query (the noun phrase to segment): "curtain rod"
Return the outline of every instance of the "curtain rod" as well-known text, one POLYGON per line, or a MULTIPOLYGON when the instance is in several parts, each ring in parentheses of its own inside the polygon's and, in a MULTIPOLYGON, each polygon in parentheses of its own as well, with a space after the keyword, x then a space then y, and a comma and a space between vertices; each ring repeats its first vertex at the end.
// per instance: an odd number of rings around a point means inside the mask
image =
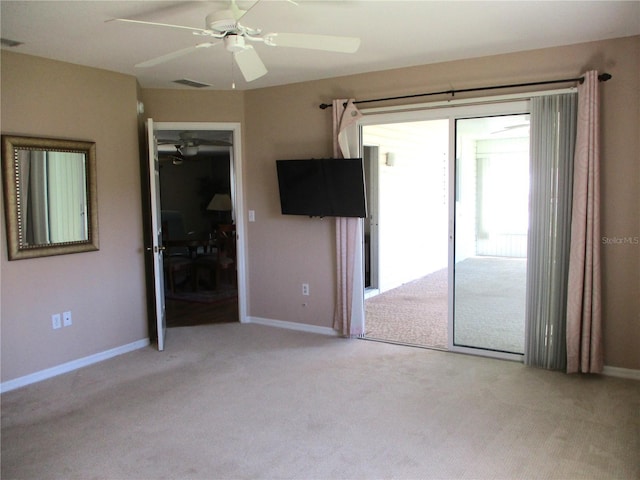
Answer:
MULTIPOLYGON (((427 96, 449 94, 453 96, 457 93, 462 93, 482 91, 497 89, 524 87, 545 85, 561 83, 577 82, 582 83, 584 82, 584 77, 578 77, 578 78, 544 81, 526 83, 470 88, 457 90, 453 89, 443 91, 427 93, 382 98, 356 101, 352 102, 355 104, 359 104, 376 102, 393 100, 406 99, 427 96)), ((603 73, 598 76, 598 80, 604 82, 612 78, 612 75, 608 73, 603 73)), ((332 104, 323 103, 318 106, 323 110, 333 106, 332 104)))

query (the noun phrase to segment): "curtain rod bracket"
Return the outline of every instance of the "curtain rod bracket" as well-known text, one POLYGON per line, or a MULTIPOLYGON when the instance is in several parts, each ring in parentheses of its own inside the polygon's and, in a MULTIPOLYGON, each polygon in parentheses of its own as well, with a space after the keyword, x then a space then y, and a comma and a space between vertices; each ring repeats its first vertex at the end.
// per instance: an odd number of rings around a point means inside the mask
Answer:
MULTIPOLYGON (((453 98, 457 92, 462 92, 466 93, 468 92, 483 91, 497 89, 511 88, 535 86, 562 83, 577 82, 581 84, 584 82, 584 77, 579 77, 577 78, 545 81, 516 84, 480 87, 456 90, 454 89, 446 91, 426 93, 392 97, 357 101, 353 102, 355 104, 376 102, 392 100, 405 99, 426 96, 431 96, 435 95, 450 94, 453 98)), ((612 78, 612 74, 606 73, 598 74, 598 81, 605 82, 612 78)), ((322 110, 332 107, 332 104, 323 103, 318 106, 322 110)))

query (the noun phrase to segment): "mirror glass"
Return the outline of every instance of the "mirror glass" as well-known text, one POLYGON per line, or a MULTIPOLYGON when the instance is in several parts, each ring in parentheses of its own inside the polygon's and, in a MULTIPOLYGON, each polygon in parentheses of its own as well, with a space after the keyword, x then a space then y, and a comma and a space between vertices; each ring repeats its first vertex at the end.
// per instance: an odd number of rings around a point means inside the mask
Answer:
POLYGON ((95 166, 95 143, 71 140, 44 139, 31 137, 2 136, 2 154, 8 253, 11 260, 98 250, 95 166))

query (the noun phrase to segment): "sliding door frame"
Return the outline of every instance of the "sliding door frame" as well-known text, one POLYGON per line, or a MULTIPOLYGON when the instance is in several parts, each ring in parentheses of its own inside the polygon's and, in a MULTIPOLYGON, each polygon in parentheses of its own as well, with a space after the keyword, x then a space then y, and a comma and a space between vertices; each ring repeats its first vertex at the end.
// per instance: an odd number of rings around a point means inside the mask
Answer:
MULTIPOLYGON (((469 106, 461 106, 453 109, 449 118, 450 125, 449 134, 449 152, 450 156, 449 169, 449 200, 450 204, 449 269, 448 285, 449 291, 449 300, 448 351, 523 362, 524 354, 505 352, 487 349, 480 347, 472 347, 455 345, 455 241, 455 221, 456 207, 455 203, 458 183, 456 177, 457 156, 456 147, 457 138, 456 125, 456 120, 472 118, 521 114, 530 113, 530 102, 528 98, 512 101, 469 106)), ((525 330, 522 333, 524 339, 525 330)))
MULTIPOLYGON (((382 107, 362 110, 363 117, 358 121, 357 127, 359 131, 359 154, 363 155, 362 132, 362 126, 382 124, 399 123, 447 119, 449 123, 449 153, 448 164, 449 186, 448 265, 448 351, 518 361, 523 362, 523 355, 477 348, 458 346, 454 345, 454 303, 455 285, 454 281, 455 253, 455 209, 456 187, 456 132, 456 119, 529 113, 529 98, 538 94, 518 94, 467 100, 438 102, 398 107, 382 107)), ((567 90, 553 91, 564 94, 567 90)), ((540 94, 547 94, 551 92, 540 92, 540 94)))

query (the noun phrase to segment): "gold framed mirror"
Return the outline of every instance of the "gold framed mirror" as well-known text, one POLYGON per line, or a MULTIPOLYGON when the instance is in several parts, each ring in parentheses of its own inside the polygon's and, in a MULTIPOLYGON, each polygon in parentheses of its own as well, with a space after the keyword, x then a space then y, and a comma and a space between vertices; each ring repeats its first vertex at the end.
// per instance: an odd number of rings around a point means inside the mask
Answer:
POLYGON ((2 135, 2 169, 8 253, 9 260, 14 260, 99 250, 98 230, 96 168, 96 151, 94 142, 7 135, 2 135))

